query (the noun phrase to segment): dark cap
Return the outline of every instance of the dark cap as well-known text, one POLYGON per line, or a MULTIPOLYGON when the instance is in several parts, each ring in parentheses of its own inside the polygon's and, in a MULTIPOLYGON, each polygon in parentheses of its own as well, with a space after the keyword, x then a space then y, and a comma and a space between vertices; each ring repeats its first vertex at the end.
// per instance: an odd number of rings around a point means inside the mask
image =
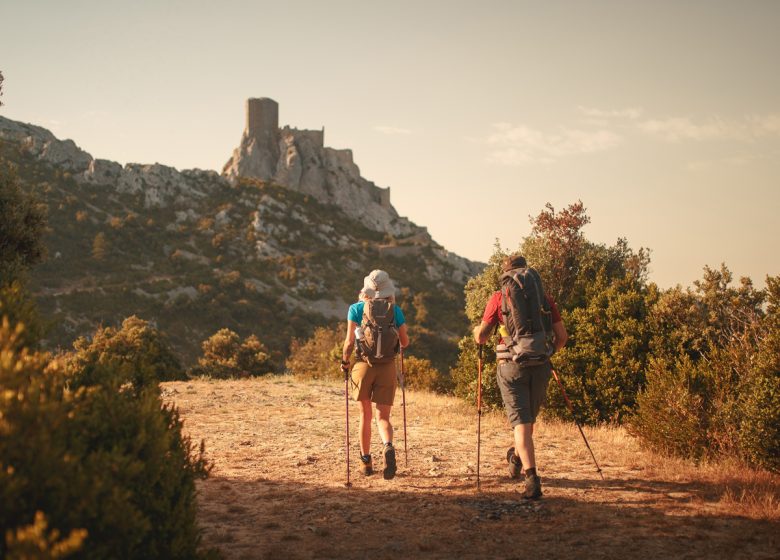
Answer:
POLYGON ((519 254, 513 254, 505 258, 502 263, 503 272, 518 268, 527 268, 527 263, 525 257, 519 254))

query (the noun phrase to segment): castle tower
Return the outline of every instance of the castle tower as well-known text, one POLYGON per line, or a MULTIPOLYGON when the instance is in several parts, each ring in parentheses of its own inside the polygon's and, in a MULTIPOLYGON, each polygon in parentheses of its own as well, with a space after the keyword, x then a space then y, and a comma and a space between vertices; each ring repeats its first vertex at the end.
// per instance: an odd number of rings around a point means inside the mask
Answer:
POLYGON ((247 114, 246 131, 248 136, 258 138, 269 137, 275 137, 278 129, 279 120, 278 117, 278 103, 269 98, 251 98, 247 100, 247 114))

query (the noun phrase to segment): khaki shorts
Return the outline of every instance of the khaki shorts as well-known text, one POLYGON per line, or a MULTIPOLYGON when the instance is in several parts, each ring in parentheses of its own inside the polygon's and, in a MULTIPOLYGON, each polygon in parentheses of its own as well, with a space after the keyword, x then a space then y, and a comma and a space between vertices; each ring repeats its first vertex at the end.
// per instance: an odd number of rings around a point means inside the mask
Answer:
POLYGON ((352 399, 356 401, 369 400, 381 405, 393 405, 397 383, 395 362, 376 364, 371 368, 366 362, 358 361, 353 367, 351 373, 352 399))

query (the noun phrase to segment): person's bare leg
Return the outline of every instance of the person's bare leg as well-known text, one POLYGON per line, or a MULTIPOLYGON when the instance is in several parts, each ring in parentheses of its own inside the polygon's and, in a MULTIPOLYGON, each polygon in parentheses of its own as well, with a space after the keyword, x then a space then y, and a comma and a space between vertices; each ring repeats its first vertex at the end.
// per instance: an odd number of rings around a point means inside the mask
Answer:
POLYGON ((535 468, 535 453, 533 439, 534 424, 531 423, 527 424, 517 424, 514 429, 515 451, 516 455, 518 455, 522 462, 523 469, 527 470, 531 468, 535 468))
POLYGON ((376 404, 376 421, 379 433, 383 443, 392 443, 393 439, 393 428, 390 422, 390 416, 392 405, 384 405, 376 404))
POLYGON ((360 443, 361 455, 370 455, 371 437, 372 408, 370 400, 360 400, 361 410, 361 415, 359 421, 360 443))

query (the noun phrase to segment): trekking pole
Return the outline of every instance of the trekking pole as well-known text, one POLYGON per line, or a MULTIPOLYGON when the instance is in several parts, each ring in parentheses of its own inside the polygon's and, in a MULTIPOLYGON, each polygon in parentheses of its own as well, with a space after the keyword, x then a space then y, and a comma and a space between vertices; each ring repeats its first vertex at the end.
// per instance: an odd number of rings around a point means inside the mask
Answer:
POLYGON ((596 469, 602 480, 604 480, 604 476, 600 467, 591 448, 579 422, 578 422, 574 413, 573 407, 570 401, 562 383, 554 369, 551 370, 561 390, 575 423, 578 428, 587 448, 590 453, 596 467, 596 469))
POLYGON ((477 485, 477 491, 480 492, 480 468, 481 434, 482 395, 482 376, 483 346, 481 343, 478 347, 478 377, 477 400, 478 429, 477 446, 477 463, 476 467, 477 485))
POLYGON ((405 463, 405 467, 408 467, 407 438, 406 404, 405 399, 405 374, 403 354, 403 347, 401 347, 400 350, 401 373, 400 382, 402 394, 403 423, 404 429, 404 445, 405 463))
POLYGON ((344 371, 345 381, 345 404, 346 428, 345 432, 346 446, 346 487, 351 487, 350 478, 350 452, 349 427, 350 429, 349 420, 349 373, 344 371))

